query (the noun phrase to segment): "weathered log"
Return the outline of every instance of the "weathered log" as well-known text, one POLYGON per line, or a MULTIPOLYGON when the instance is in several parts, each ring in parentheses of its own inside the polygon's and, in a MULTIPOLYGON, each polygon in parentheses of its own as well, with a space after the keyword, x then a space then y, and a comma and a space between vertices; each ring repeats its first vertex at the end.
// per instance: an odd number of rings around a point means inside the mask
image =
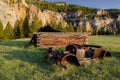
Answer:
POLYGON ((88 40, 88 34, 86 33, 76 33, 72 32, 68 33, 60 32, 37 32, 39 33, 35 33, 33 39, 32 37, 32 41, 33 41, 35 46, 40 47, 49 47, 53 46, 58 47, 65 47, 66 45, 73 44, 78 44, 82 45, 83 44, 87 44, 88 42, 87 38, 88 40))

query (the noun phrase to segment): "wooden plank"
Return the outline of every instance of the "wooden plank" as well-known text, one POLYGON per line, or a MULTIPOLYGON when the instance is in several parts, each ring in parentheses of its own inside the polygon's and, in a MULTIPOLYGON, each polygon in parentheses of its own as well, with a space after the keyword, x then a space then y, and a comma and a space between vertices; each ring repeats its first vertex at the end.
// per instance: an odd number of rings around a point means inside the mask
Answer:
POLYGON ((36 43, 35 44, 37 47, 46 46, 46 47, 51 46, 57 46, 55 47, 60 46, 65 46, 69 44, 83 44, 83 43, 87 44, 88 42, 88 34, 86 33, 69 33, 55 32, 57 33, 51 32, 43 32, 41 33, 42 32, 34 34, 37 36, 35 40, 37 41, 35 41, 36 43))

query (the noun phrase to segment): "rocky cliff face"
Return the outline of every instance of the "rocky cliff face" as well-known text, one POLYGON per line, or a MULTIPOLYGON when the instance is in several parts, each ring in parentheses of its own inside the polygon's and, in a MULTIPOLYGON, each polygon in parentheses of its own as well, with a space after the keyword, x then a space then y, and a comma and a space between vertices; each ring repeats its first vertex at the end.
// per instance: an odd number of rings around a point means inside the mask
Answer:
MULTIPOLYGON (((17 2, 12 5, 7 4, 1 0, 0 1, 0 19, 2 22, 4 26, 4 29, 8 21, 11 25, 14 26, 16 20, 20 20, 20 19, 24 20, 27 14, 28 16, 29 14, 29 23, 31 23, 32 22, 35 15, 38 16, 39 20, 41 20, 43 25, 43 26, 47 24, 48 23, 50 24, 55 23, 57 24, 62 23, 63 27, 66 27, 70 21, 71 22, 75 25, 74 26, 80 27, 84 27, 89 32, 93 30, 96 30, 97 31, 101 29, 101 28, 105 30, 109 29, 110 30, 115 30, 115 31, 119 29, 119 27, 118 29, 116 22, 117 24, 120 20, 120 16, 118 16, 118 18, 102 17, 95 17, 91 18, 87 17, 87 16, 83 18, 82 16, 81 18, 82 10, 80 11, 73 12, 67 13, 61 12, 63 13, 58 13, 53 11, 47 10, 42 11, 32 4, 28 5, 29 4, 25 3, 25 0, 21 0, 23 1, 18 3, 17 2)), ((105 15, 109 14, 109 12, 102 10, 97 10, 96 13, 98 16, 105 15)))
POLYGON ((28 6, 29 12, 30 20, 29 20, 31 23, 35 15, 37 15, 40 21, 41 19, 43 26, 47 24, 57 23, 56 24, 62 23, 64 28, 65 27, 66 27, 67 24, 64 20, 61 14, 59 13, 48 10, 44 10, 44 11, 39 10, 36 6, 32 5, 30 5, 28 6))
POLYGON ((42 11, 35 6, 31 4, 32 5, 27 5, 24 1, 21 3, 16 3, 13 5, 12 6, 7 4, 2 1, 0 1, 0 11, 1 9, 0 14, 0 19, 2 22, 4 26, 5 27, 8 21, 9 22, 10 22, 13 27, 14 25, 16 20, 20 20, 20 19, 24 20, 27 14, 28 16, 29 14, 29 22, 31 23, 33 19, 35 16, 36 15, 38 16, 39 20, 41 20, 43 24, 43 26, 48 23, 51 24, 51 23, 55 23, 57 24, 61 22, 63 24, 64 28, 67 24, 63 19, 62 15, 56 12, 50 11, 51 10, 46 10, 42 11))
POLYGON ((85 26, 86 28, 90 28, 91 27, 95 30, 99 30, 101 28, 105 27, 109 25, 111 25, 111 24, 113 21, 113 19, 109 18, 102 19, 96 18, 94 19, 89 19, 85 20, 85 19, 79 22, 78 26, 80 27, 81 26, 85 26))
POLYGON ((96 30, 97 31, 101 29, 104 29, 104 31, 108 30, 113 31, 111 30, 116 31, 119 29, 119 23, 117 27, 116 24, 117 22, 118 24, 120 20, 120 16, 117 17, 119 18, 113 18, 101 16, 101 15, 105 15, 110 14, 106 11, 102 10, 99 10, 95 13, 99 16, 98 17, 90 18, 86 16, 85 18, 79 17, 81 16, 76 14, 80 14, 83 12, 77 13, 79 12, 71 12, 67 14, 66 14, 63 16, 66 21, 71 22, 76 26, 81 27, 87 28, 86 29, 86 31, 89 32, 93 30, 96 30))
POLYGON ((3 24, 4 28, 6 26, 7 22, 10 22, 13 27, 14 25, 14 24, 17 19, 16 13, 14 9, 12 7, 0 0, 0 19, 3 24))

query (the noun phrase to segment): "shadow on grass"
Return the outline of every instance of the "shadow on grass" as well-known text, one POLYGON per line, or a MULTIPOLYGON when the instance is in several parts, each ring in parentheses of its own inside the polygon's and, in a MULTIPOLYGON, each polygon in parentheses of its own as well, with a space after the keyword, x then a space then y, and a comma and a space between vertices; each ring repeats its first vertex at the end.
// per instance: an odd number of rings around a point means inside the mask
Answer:
POLYGON ((111 52, 113 57, 115 57, 119 59, 120 61, 120 52, 111 52))
POLYGON ((5 58, 10 60, 14 59, 18 59, 24 61, 26 61, 30 63, 40 63, 38 62, 42 60, 40 59, 44 59, 45 55, 43 54, 44 52, 45 49, 46 51, 45 47, 44 49, 39 49, 41 50, 35 49, 37 51, 31 51, 26 49, 18 50, 14 50, 9 53, 11 56, 7 55, 9 56, 5 56, 5 58))
POLYGON ((8 60, 19 60, 25 62, 26 62, 32 65, 36 65, 39 70, 40 68, 40 71, 44 73, 44 72, 48 73, 46 72, 50 73, 53 73, 55 70, 55 68, 49 64, 47 63, 46 62, 46 57, 44 53, 44 51, 48 48, 44 48, 38 49, 39 48, 34 48, 34 51, 28 50, 26 50, 27 48, 23 50, 14 50, 9 53, 11 55, 5 55, 4 58, 8 60))
POLYGON ((9 46, 22 47, 27 47, 31 45, 29 42, 29 40, 22 40, 24 41, 20 40, 14 40, 12 41, 6 41, 0 42, 0 45, 9 46))

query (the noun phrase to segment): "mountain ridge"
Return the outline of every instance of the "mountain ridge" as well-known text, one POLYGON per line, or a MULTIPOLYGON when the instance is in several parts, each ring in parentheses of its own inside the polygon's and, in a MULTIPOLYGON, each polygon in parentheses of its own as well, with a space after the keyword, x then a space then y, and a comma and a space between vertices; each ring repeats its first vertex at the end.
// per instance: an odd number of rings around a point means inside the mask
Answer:
POLYGON ((12 5, 12 6, 8 4, 3 2, 4 1, 0 1, 0 8, 2 11, 0 13, 0 19, 5 27, 8 21, 13 27, 14 25, 16 20, 20 20, 20 19, 24 20, 26 16, 30 15, 29 16, 29 23, 32 23, 33 20, 36 15, 42 22, 42 26, 49 24, 57 24, 62 23, 62 27, 64 28, 68 26, 70 25, 68 24, 72 24, 74 27, 75 29, 77 26, 78 31, 80 31, 79 29, 83 28, 87 29, 84 31, 90 32, 102 30, 106 31, 108 30, 116 34, 116 32, 120 32, 120 27, 119 29, 120 23, 119 25, 120 19, 120 11, 118 9, 114 11, 114 9, 105 10, 99 9, 95 9, 83 7, 72 5, 67 4, 66 6, 62 5, 57 5, 57 7, 55 3, 54 3, 42 2, 36 2, 38 1, 32 2, 27 2, 26 4, 25 0, 22 0, 22 2, 17 2, 12 5), (26 11, 29 10, 29 12, 26 11), (52 8, 55 7, 54 9, 52 8))

